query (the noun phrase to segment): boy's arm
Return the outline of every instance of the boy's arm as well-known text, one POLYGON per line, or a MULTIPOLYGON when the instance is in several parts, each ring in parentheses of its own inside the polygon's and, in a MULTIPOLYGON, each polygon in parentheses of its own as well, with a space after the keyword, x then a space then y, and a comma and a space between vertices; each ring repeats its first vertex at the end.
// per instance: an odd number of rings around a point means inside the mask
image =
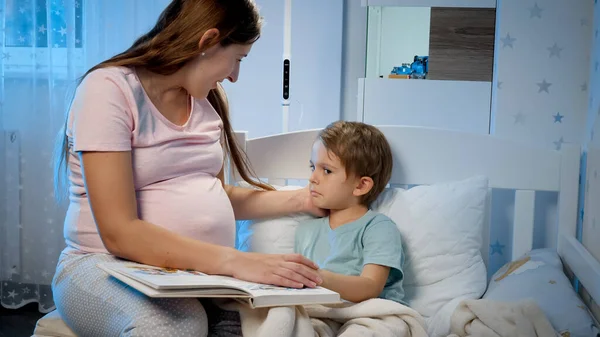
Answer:
POLYGON ((344 299, 356 303, 378 297, 383 290, 389 274, 390 268, 388 267, 375 264, 367 264, 364 267, 360 276, 352 276, 344 275, 321 269, 319 270, 319 274, 323 282, 321 286, 336 292, 344 299))

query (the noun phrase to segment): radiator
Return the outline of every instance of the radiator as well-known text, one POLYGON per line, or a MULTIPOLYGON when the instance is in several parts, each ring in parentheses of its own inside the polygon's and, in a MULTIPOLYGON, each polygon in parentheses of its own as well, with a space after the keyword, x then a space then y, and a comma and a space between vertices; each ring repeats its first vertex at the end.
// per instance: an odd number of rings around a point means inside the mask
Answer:
POLYGON ((0 220, 4 220, 0 228, 2 235, 0 238, 0 253, 2 256, 2 265, 0 269, 2 280, 12 280, 17 281, 17 277, 21 274, 21 231, 22 227, 21 218, 21 198, 20 155, 20 139, 18 131, 3 131, 2 138, 0 141, 0 156, 3 160, 0 169, 0 184, 3 203, 0 215, 4 215, 0 220))

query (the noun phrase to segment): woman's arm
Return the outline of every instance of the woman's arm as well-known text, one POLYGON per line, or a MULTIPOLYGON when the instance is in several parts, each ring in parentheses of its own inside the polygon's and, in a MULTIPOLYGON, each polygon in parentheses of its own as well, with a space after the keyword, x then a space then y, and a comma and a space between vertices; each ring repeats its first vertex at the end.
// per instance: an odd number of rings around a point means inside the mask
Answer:
POLYGON ((228 195, 232 205, 236 219, 255 219, 276 217, 293 213, 305 212, 309 211, 309 205, 307 201, 308 196, 308 191, 305 189, 286 191, 262 191, 229 185, 225 185, 225 189, 228 195))
POLYGON ((319 216, 325 216, 327 212, 314 206, 311 201, 308 187, 299 190, 277 191, 264 191, 224 184, 224 169, 218 175, 229 198, 233 208, 236 220, 256 219, 276 217, 293 213, 307 212, 319 216))
POLYGON ((149 223, 138 218, 137 204, 133 180, 131 152, 83 152, 80 156, 83 168, 85 185, 93 215, 103 242, 109 252, 119 257, 145 264, 182 269, 195 269, 206 273, 233 276, 251 281, 294 287, 305 286, 312 286, 318 279, 315 265, 306 259, 295 255, 276 255, 241 253, 232 248, 203 242, 182 236, 159 226, 149 223))

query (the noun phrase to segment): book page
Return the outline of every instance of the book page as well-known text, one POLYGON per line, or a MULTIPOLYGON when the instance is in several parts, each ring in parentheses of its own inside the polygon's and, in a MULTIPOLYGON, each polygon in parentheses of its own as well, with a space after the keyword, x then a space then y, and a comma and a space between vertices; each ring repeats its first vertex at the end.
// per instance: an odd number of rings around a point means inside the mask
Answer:
POLYGON ((233 286, 220 276, 214 276, 191 270, 182 270, 167 268, 163 268, 138 264, 106 263, 101 266, 124 275, 155 289, 183 289, 188 288, 192 289, 213 288, 230 288, 233 286))

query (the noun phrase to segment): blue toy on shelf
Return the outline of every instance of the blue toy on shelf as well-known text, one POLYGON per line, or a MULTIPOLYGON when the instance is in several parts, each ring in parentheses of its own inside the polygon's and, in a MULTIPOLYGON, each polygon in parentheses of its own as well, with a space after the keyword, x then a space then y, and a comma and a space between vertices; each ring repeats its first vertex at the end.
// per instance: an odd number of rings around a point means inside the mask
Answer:
POLYGON ((407 63, 403 63, 402 66, 398 67, 393 67, 392 71, 391 73, 395 75, 409 75, 413 72, 410 66, 411 65, 407 63))
POLYGON ((421 56, 415 55, 412 63, 404 63, 399 67, 393 67, 391 74, 394 75, 403 75, 407 76, 412 79, 425 79, 427 75, 428 71, 428 56, 421 56))
POLYGON ((414 59, 413 63, 411 64, 411 68, 413 71, 412 75, 411 73, 411 78, 418 78, 425 79, 428 72, 428 56, 415 56, 414 59))

